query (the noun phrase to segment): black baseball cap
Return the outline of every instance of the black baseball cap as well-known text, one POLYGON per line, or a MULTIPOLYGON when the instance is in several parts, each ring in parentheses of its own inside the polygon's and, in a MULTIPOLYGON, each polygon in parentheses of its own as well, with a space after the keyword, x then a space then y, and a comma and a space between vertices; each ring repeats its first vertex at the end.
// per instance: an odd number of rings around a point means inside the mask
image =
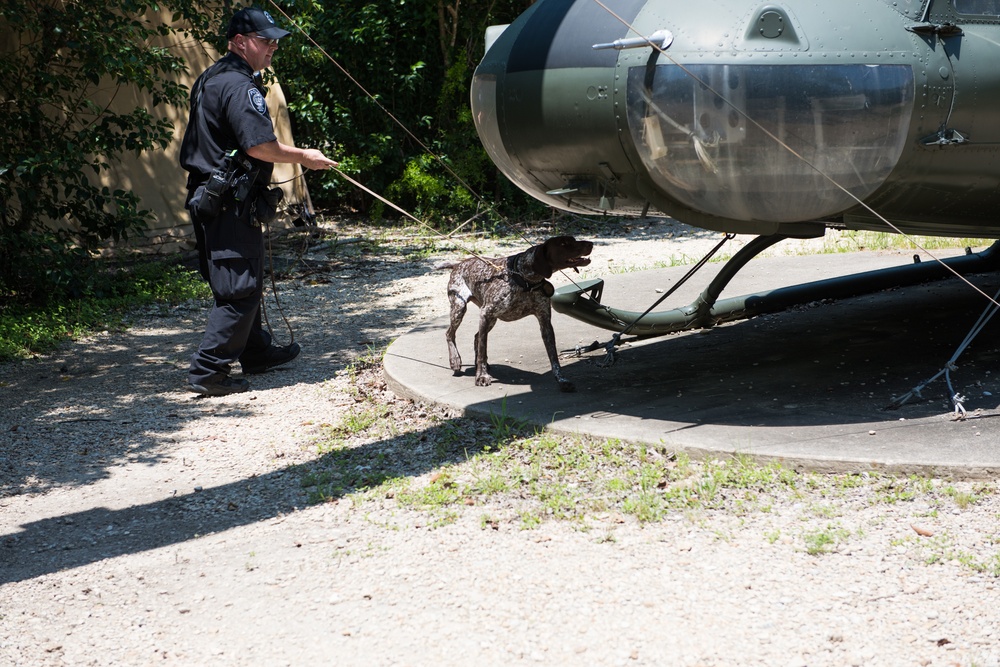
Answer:
POLYGON ((238 34, 244 34, 255 33, 262 37, 270 39, 280 39, 291 33, 275 25, 275 21, 267 11, 254 7, 240 9, 234 14, 228 26, 227 33, 227 39, 231 39, 238 34))

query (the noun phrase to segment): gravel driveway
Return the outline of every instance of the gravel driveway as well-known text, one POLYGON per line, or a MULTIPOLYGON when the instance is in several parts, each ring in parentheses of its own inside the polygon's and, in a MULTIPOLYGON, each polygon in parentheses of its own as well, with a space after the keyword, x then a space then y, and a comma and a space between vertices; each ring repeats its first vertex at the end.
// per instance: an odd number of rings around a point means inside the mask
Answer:
MULTIPOLYGON (((446 312, 446 275, 429 267, 463 249, 506 255, 524 244, 498 245, 471 237, 433 244, 399 237, 347 244, 292 234, 277 246, 280 303, 305 351, 292 366, 251 378, 251 393, 203 400, 183 391, 187 359, 197 344, 207 308, 197 303, 139 313, 130 327, 67 343, 58 353, 0 366, 0 665, 979 665, 1000 665, 1000 502, 996 480, 893 479, 859 476, 825 477, 788 471, 777 486, 740 486, 738 474, 719 489, 706 486, 726 463, 690 462, 618 443, 587 443, 514 435, 494 455, 515 458, 545 446, 558 456, 507 464, 505 475, 534 475, 532 482, 472 494, 498 428, 397 398, 387 391, 376 360, 380 350, 401 332, 446 312), (684 466, 690 476, 660 487, 688 486, 688 504, 649 519, 624 504, 562 513, 541 496, 559 489, 578 504, 599 494, 589 487, 580 494, 579 469, 565 463, 583 451, 590 465, 612 466, 609 449, 632 454, 613 459, 622 470, 637 469, 654 453, 662 469, 684 466), (376 461, 391 460, 402 481, 359 483, 376 461), (456 492, 437 505, 404 501, 404 494, 431 489, 456 492), (317 480, 347 460, 354 482, 324 487, 317 480), (380 427, 351 421, 373 412, 380 427)), ((607 234, 595 228, 578 233, 597 241, 591 274, 652 266, 655 261, 698 258, 718 237, 668 222, 607 234)), ((280 340, 288 339, 273 303, 269 315, 280 340)))

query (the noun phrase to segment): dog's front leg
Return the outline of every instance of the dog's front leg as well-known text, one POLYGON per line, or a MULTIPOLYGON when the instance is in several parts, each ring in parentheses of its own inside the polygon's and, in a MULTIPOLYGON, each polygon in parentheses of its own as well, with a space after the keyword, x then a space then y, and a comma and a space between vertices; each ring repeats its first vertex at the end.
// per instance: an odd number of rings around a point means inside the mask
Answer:
POLYGON ((559 363, 554 332, 551 322, 551 313, 548 307, 536 314, 539 324, 541 335, 550 363, 553 374, 559 385, 561 392, 575 392, 575 385, 564 377, 559 363))
POLYGON ((487 343, 488 335, 497 322, 497 318, 489 314, 485 307, 481 310, 479 328, 474 338, 476 381, 476 386, 489 386, 494 379, 489 373, 489 369, 487 357, 487 343))
POLYGON ((446 338, 449 355, 449 360, 450 368, 457 374, 461 373, 462 360, 455 340, 456 332, 464 317, 467 307, 467 301, 464 295, 456 293, 450 293, 450 325, 446 332, 446 338))

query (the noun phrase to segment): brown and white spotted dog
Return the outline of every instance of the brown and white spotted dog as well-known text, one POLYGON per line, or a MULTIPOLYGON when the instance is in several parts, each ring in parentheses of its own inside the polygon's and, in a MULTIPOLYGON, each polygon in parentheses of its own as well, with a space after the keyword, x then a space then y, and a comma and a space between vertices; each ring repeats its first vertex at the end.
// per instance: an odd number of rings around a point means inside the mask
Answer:
POLYGON ((487 360, 487 339, 497 320, 514 321, 533 314, 538 320, 543 342, 555 377, 564 393, 575 391, 575 386, 562 375, 551 320, 550 298, 555 290, 547 280, 555 271, 589 265, 593 245, 591 241, 578 240, 571 236, 557 236, 510 257, 493 259, 473 258, 456 263, 442 264, 436 268, 452 268, 447 290, 450 303, 450 325, 446 333, 450 366, 456 374, 461 372, 462 361, 455 342, 456 332, 471 302, 480 308, 479 327, 474 339, 476 386, 487 386, 492 383, 487 360))

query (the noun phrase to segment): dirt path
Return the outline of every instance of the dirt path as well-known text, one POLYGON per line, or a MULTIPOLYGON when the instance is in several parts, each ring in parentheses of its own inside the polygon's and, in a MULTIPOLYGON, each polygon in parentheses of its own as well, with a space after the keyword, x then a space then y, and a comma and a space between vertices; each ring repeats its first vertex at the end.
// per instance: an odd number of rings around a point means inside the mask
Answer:
MULTIPOLYGON (((454 257, 456 248, 395 241, 391 253, 362 244, 315 245, 301 258, 286 244, 279 255, 293 277, 280 283, 282 304, 305 351, 291 367, 252 378, 252 392, 218 399, 198 399, 182 390, 188 356, 197 344, 206 311, 200 304, 141 314, 128 330, 101 333, 45 357, 0 366, 0 665, 557 665, 1000 665, 1000 507, 996 482, 902 481, 898 490, 883 483, 814 482, 754 503, 752 511, 695 509, 642 525, 627 514, 609 510, 577 523, 545 518, 529 530, 520 519, 525 500, 516 493, 500 493, 442 516, 383 497, 350 493, 311 505, 304 477, 315 463, 336 454, 318 444, 362 400, 381 406, 395 424, 394 430, 345 445, 400 458, 414 484, 427 484, 441 463, 423 451, 445 428, 457 442, 477 443, 484 426, 387 393, 377 367, 351 365, 418 323, 444 314, 446 275, 429 270, 437 259, 454 257), (828 534, 833 544, 811 548, 828 534)), ((718 238, 670 222, 613 236, 590 232, 598 241, 592 274, 650 266, 656 261, 698 256, 718 238)), ((475 251, 503 254, 516 250, 478 242, 475 251)))

